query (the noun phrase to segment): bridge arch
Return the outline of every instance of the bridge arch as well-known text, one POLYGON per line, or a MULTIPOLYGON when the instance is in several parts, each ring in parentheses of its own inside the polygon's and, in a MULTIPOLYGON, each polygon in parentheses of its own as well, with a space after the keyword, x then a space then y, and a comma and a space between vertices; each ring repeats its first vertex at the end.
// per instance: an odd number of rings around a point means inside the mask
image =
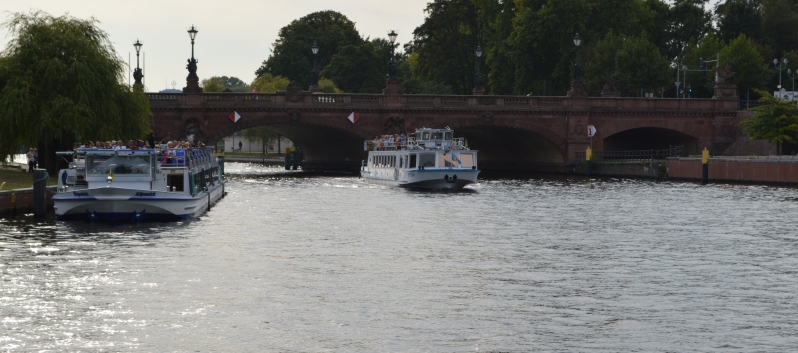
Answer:
POLYGON ((468 143, 470 148, 478 150, 481 168, 496 170, 521 170, 558 171, 557 167, 565 162, 567 157, 566 140, 559 135, 537 125, 529 124, 515 120, 513 125, 502 124, 500 119, 495 119, 491 116, 484 117, 458 125, 455 129, 455 135, 464 137, 468 143))
POLYGON ((256 127, 263 127, 280 134, 291 140, 294 144, 302 149, 305 159, 303 163, 304 169, 347 170, 355 170, 366 156, 363 147, 363 142, 368 134, 366 130, 354 126, 348 121, 342 122, 338 119, 327 119, 316 116, 312 118, 303 118, 300 113, 294 112, 284 116, 264 116, 248 119, 241 119, 238 123, 228 124, 208 136, 209 143, 213 144, 227 136, 244 129, 256 127))
POLYGON ((639 127, 618 131, 602 139, 603 145, 603 151, 607 152, 618 151, 643 150, 658 150, 667 149, 673 146, 684 146, 684 152, 687 154, 698 154, 699 139, 684 132, 664 127, 651 126, 649 127, 639 127))

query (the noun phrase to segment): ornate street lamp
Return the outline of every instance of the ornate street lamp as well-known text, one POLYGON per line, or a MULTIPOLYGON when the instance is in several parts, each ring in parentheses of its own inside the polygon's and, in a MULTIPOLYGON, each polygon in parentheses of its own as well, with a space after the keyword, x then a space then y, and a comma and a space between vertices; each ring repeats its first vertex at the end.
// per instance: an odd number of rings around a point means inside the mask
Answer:
POLYGON ((199 86, 199 80, 196 74, 198 61, 194 57, 194 48, 195 40, 198 30, 192 25, 187 31, 190 37, 192 50, 191 53, 191 57, 188 61, 187 68, 189 72, 187 79, 187 86, 184 90, 184 92, 200 92, 201 94, 202 90, 199 86))
POLYGON ((783 89, 782 84, 782 79, 781 81, 782 76, 781 73, 784 68, 786 68, 788 61, 786 58, 783 58, 781 63, 777 58, 773 60, 774 65, 779 72, 779 84, 777 88, 780 92, 783 89))
POLYGON ((134 85, 134 87, 144 88, 141 80, 143 77, 142 71, 140 67, 139 66, 139 62, 140 50, 143 45, 137 38, 137 41, 133 44, 135 48, 137 56, 137 66, 134 70, 133 76, 135 80, 134 85))
POLYGON ((793 93, 792 93, 794 96, 795 86, 795 79, 798 78, 798 70, 797 70, 794 72, 790 69, 787 70, 788 74, 788 77, 792 79, 792 89, 793 93))
POLYGON ((396 61, 395 62, 394 45, 395 41, 398 35, 394 30, 390 30, 392 31, 388 34, 391 45, 391 59, 389 63, 388 73, 390 78, 396 78, 398 71, 396 61))
POLYGON ((480 71, 479 64, 479 60, 482 56, 482 49, 483 48, 478 45, 477 44, 477 49, 473 51, 475 52, 473 53, 477 55, 477 74, 474 78, 474 90, 478 90, 482 89, 482 72, 480 71))
POLYGON ((573 41, 576 47, 576 56, 574 65, 574 81, 581 82, 583 73, 582 67, 579 63, 579 48, 582 40, 578 32, 573 36, 573 41))
POLYGON ((318 43, 314 42, 311 47, 311 50, 313 54, 314 60, 313 70, 311 73, 311 82, 310 86, 318 86, 318 84, 319 74, 317 70, 316 61, 317 55, 319 48, 318 43))

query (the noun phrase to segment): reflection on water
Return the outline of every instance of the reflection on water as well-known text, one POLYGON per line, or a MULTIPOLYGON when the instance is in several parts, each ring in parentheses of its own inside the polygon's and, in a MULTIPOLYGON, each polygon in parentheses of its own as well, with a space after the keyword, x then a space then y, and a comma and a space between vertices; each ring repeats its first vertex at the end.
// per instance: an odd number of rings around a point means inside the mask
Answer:
POLYGON ((798 241, 792 220, 798 209, 796 189, 759 186, 695 184, 629 180, 546 177, 483 180, 465 192, 431 193, 372 186, 351 175, 305 173, 231 162, 225 167, 231 178, 227 196, 207 214, 193 221, 132 225, 113 225, 35 221, 25 217, 0 220, 0 351, 360 351, 730 351, 789 351, 798 344, 796 337, 798 241))

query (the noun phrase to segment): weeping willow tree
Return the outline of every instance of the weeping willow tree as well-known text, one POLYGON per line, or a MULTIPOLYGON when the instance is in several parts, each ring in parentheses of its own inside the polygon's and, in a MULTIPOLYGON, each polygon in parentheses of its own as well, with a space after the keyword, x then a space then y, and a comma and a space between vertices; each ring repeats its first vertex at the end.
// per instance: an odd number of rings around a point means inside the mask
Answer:
POLYGON ((143 138, 149 131, 148 117, 150 113, 149 103, 144 93, 134 92, 124 82, 126 64, 113 48, 106 33, 98 28, 96 19, 83 20, 66 15, 55 17, 41 11, 32 11, 28 13, 13 13, 1 26, 9 32, 11 39, 8 45, 0 54, 0 158, 5 158, 21 147, 39 147, 40 162, 51 174, 59 168, 55 150, 72 148, 75 142, 88 140, 133 139, 143 138))

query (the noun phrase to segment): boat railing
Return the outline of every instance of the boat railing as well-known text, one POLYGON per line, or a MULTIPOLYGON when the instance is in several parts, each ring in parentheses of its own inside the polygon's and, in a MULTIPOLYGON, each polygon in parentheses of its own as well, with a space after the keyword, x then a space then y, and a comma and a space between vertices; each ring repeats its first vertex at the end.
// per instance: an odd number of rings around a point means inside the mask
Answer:
POLYGON ((176 149, 167 149, 161 152, 159 156, 159 162, 161 163, 161 167, 170 168, 186 168, 191 169, 203 165, 209 165, 215 163, 216 159, 213 155, 213 147, 198 147, 200 148, 176 149))
POLYGON ((388 139, 365 140, 366 151, 385 151, 408 150, 447 150, 452 149, 457 150, 468 149, 463 138, 454 138, 450 140, 427 140, 418 141, 413 137, 408 137, 404 139, 396 139, 392 140, 388 139), (436 147, 427 147, 427 142, 431 142, 436 147))

